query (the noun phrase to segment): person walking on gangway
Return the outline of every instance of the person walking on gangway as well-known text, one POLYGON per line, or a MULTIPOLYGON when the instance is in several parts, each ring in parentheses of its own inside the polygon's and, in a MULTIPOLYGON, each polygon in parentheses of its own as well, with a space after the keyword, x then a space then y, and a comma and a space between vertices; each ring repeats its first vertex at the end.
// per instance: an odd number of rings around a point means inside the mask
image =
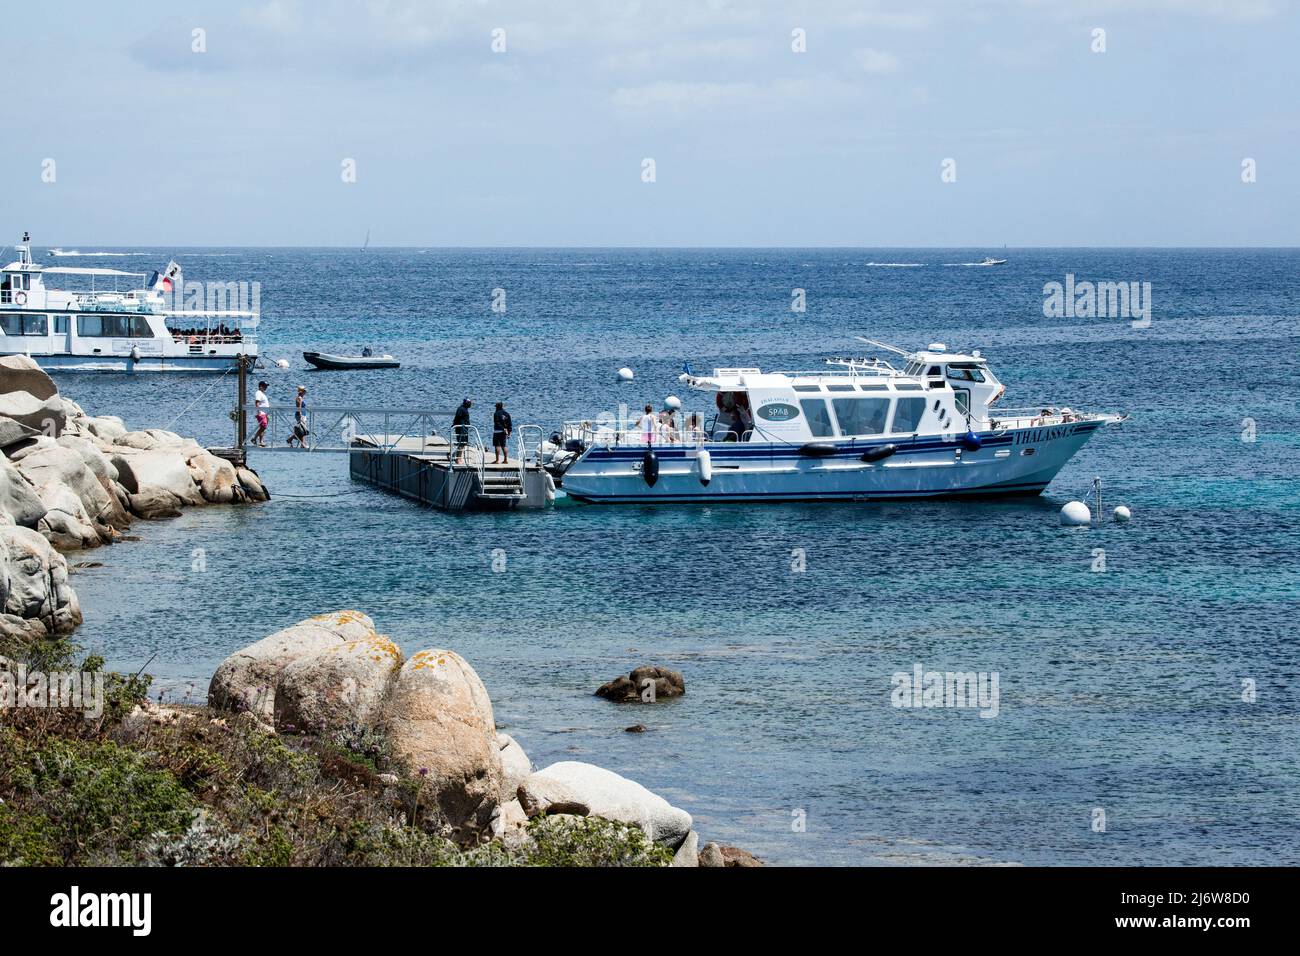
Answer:
POLYGON ((259 381, 254 398, 256 412, 255 417, 257 424, 257 429, 252 439, 252 443, 261 447, 265 447, 265 433, 269 425, 268 411, 270 404, 265 390, 270 387, 267 381, 259 381))
POLYGON ((307 449, 306 441, 309 431, 307 420, 308 408, 305 397, 307 390, 305 386, 298 386, 295 401, 295 422, 292 433, 287 440, 287 444, 291 447, 296 439, 299 444, 299 448, 307 449))
POLYGON ((469 411, 472 405, 470 398, 465 398, 454 414, 453 423, 455 437, 454 464, 462 464, 469 438, 470 416, 469 411))

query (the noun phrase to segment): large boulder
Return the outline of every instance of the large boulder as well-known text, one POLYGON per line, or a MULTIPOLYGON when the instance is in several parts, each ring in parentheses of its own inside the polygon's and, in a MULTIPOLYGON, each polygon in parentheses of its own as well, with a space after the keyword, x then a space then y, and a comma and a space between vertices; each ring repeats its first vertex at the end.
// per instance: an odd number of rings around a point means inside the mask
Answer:
POLYGON ((8 418, 38 431, 51 437, 56 437, 61 434, 66 423, 67 414, 62 401, 57 396, 41 399, 25 391, 0 392, 0 417, 8 418))
POLYGON ((188 466, 204 500, 213 503, 229 504, 236 500, 237 496, 242 496, 242 489, 234 465, 229 461, 214 455, 206 451, 202 451, 189 459, 188 466))
POLYGON ((42 401, 57 395, 58 391, 54 382, 31 357, 23 355, 9 355, 0 357, 0 394, 15 392, 25 392, 42 401))
POLYGON ((157 486, 147 486, 144 490, 136 494, 128 494, 126 505, 130 513, 147 520, 156 520, 179 517, 181 503, 178 497, 157 486))
POLYGON ((264 501, 269 500, 270 496, 259 476, 249 468, 241 467, 236 469, 238 479, 248 499, 252 501, 264 501))
POLYGON ((36 528, 59 550, 72 550, 96 547, 104 543, 80 499, 69 487, 55 481, 38 486, 37 491, 47 511, 36 528))
POLYGON ((97 416, 87 419, 84 424, 85 430, 97 438, 107 443, 113 443, 122 438, 128 432, 121 418, 114 416, 97 416))
MULTIPOLYGON (((125 527, 128 522, 115 495, 107 488, 107 479, 100 479, 86 463, 81 450, 58 444, 33 451, 22 458, 15 466, 38 490, 46 486, 59 485, 66 487, 80 500, 89 522, 105 526, 125 527)), ((43 494, 42 499, 48 510, 50 503, 43 494)))
POLYGON ((41 620, 51 634, 67 634, 83 621, 76 594, 69 585, 66 559, 56 552, 48 541, 36 531, 25 527, 0 525, 0 540, 7 552, 8 586, 3 612, 20 618, 41 620))
POLYGON ((275 633, 230 655, 216 670, 210 684, 208 698, 210 706, 219 709, 250 712, 268 724, 274 720, 276 695, 282 673, 289 664, 300 658, 317 654, 341 644, 375 636, 374 625, 369 617, 356 611, 338 611, 316 616, 275 633))
POLYGON ((11 516, 15 524, 26 527, 35 528, 45 513, 46 509, 32 484, 6 459, 0 456, 0 512, 11 516))
POLYGON ((493 815, 501 801, 503 773, 491 701, 478 675, 462 657, 448 650, 424 650, 412 656, 402 667, 392 686, 385 708, 385 728, 394 753, 407 761, 410 771, 426 782, 444 820, 461 840, 471 841, 490 829, 493 815))
POLYGON ((386 635, 375 635, 360 640, 334 644, 320 653, 297 658, 284 667, 274 699, 275 728, 281 732, 309 732, 321 734, 355 724, 369 727, 377 721, 390 682, 402 663, 402 653, 386 635))
POLYGON ((680 846, 692 829, 692 819, 689 813, 673 806, 638 783, 603 768, 577 761, 561 761, 534 773, 523 787, 530 790, 536 780, 553 794, 567 792, 572 800, 588 807, 591 815, 639 827, 653 840, 674 849, 680 846))
POLYGON ((11 419, 0 418, 0 449, 6 449, 21 442, 24 442, 40 434, 38 431, 11 419))
POLYGON ((189 470, 185 456, 176 450, 160 449, 127 454, 116 454, 111 459, 111 464, 117 469, 119 481, 128 492, 134 495, 151 486, 166 490, 187 505, 202 504, 203 498, 189 470))
POLYGON ((71 449, 77 452, 96 478, 102 480, 117 480, 117 473, 108 458, 95 443, 81 436, 66 433, 57 439, 57 444, 71 449))

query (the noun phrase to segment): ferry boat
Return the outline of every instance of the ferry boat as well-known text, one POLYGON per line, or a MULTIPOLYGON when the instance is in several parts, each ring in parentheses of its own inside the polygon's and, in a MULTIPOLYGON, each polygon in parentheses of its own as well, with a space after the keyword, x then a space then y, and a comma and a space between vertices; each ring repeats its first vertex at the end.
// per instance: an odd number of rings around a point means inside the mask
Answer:
POLYGON ((0 269, 0 355, 30 355, 44 370, 142 372, 167 371, 224 371, 236 365, 240 356, 257 357, 257 346, 251 334, 241 326, 242 320, 257 317, 253 310, 168 310, 169 293, 181 291, 181 269, 172 261, 163 275, 156 273, 146 281, 146 274, 110 269, 43 266, 32 262, 28 235, 15 247, 19 258, 0 269), (90 283, 90 289, 77 290, 60 288, 66 279, 90 283))
POLYGON ((677 415, 649 431, 628 421, 567 422, 552 438, 552 452, 565 494, 580 501, 606 503, 858 500, 962 496, 1038 495, 1100 427, 1125 421, 1126 415, 1086 413, 1055 407, 1016 409, 996 407, 1005 390, 978 349, 967 354, 950 351, 940 342, 914 353, 862 339, 907 359, 901 370, 882 358, 828 359, 825 369, 766 373, 757 368, 717 368, 709 375, 683 374, 682 383, 707 397, 704 411, 677 415))

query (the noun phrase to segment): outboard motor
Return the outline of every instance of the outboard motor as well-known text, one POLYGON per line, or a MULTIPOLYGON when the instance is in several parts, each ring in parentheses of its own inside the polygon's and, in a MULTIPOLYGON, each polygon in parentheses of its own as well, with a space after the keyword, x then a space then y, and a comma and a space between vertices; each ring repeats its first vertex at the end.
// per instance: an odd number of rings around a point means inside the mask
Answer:
POLYGON ((643 456, 642 463, 642 475, 648 487, 652 487, 656 484, 659 474, 659 462, 657 457, 652 448, 647 448, 643 456))
POLYGON ((886 445, 873 447, 864 452, 861 456, 862 461, 872 463, 882 461, 894 455, 897 451, 897 445, 891 443, 886 445))

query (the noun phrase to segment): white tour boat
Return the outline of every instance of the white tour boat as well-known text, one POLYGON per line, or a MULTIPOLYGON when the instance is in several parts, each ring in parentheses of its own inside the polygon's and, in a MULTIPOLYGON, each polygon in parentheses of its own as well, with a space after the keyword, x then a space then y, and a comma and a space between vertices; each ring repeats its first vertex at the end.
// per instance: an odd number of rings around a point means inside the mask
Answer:
POLYGON ((822 370, 765 373, 756 368, 718 368, 710 375, 684 374, 680 381, 707 397, 706 411, 693 412, 686 404, 653 428, 625 418, 567 423, 546 449, 567 495, 580 501, 618 503, 831 500, 1039 494, 1100 426, 1121 422, 1128 416, 1077 412, 1064 408, 1005 409, 994 407, 1005 391, 977 349, 969 354, 950 353, 941 343, 913 353, 872 342, 907 359, 901 370, 880 359, 830 359, 822 370))
POLYGON ((165 273, 146 280, 146 274, 109 269, 41 266, 32 262, 28 235, 15 247, 19 258, 0 270, 0 355, 28 355, 47 371, 223 371, 235 365, 240 355, 256 357, 257 347, 243 319, 256 319, 255 310, 167 308, 181 288, 180 266, 171 262, 165 273), (90 289, 73 290, 53 286, 66 280, 90 282, 90 289))

